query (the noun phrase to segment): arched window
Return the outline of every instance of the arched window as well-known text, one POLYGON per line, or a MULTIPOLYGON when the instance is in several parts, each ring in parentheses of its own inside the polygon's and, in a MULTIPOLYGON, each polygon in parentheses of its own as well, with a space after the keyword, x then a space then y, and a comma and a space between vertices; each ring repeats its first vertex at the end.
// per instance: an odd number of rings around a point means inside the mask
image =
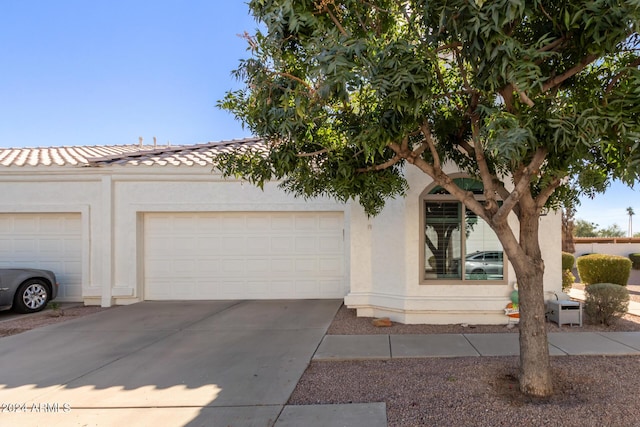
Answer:
MULTIPOLYGON (((442 187, 436 186, 423 196, 423 215, 424 279, 427 284, 436 281, 504 281, 505 262, 502 247, 496 235, 486 222, 454 198, 442 187)), ((456 184, 467 191, 472 191, 481 202, 484 198, 482 182, 468 178, 455 178, 456 184)))

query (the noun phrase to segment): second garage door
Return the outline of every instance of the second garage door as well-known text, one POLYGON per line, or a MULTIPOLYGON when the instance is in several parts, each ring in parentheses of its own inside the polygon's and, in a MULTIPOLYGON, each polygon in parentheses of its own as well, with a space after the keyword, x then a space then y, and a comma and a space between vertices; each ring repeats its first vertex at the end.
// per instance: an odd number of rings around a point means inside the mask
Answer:
POLYGON ((145 300, 251 299, 310 298, 342 298, 345 294, 344 216, 342 212, 227 212, 223 213, 147 213, 144 218, 144 254, 145 300))

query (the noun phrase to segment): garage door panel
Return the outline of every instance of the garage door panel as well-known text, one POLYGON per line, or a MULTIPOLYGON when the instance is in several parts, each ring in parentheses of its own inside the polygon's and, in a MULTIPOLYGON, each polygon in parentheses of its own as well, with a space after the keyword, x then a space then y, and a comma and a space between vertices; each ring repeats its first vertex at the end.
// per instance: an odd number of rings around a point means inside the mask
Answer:
POLYGON ((319 270, 321 274, 331 274, 335 272, 342 272, 342 268, 343 264, 341 259, 337 258, 319 258, 319 270))
POLYGON ((292 275, 295 271, 295 260, 287 258, 285 259, 272 259, 272 272, 276 274, 282 275, 285 277, 292 275))
POLYGON ((267 253, 272 249, 271 244, 271 240, 267 237, 252 237, 249 244, 246 247, 246 255, 259 255, 267 253))
POLYGON ((327 237, 322 236, 318 238, 318 248, 321 253, 334 253, 343 251, 343 243, 341 238, 335 236, 327 237))
POLYGON ((334 212, 323 213, 309 212, 276 213, 270 212, 238 212, 234 213, 202 213, 192 214, 170 213, 151 213, 145 215, 145 253, 144 257, 145 283, 145 299, 262 299, 285 298, 339 298, 344 296, 344 273, 343 214, 334 212), (193 261, 190 272, 173 265, 184 260, 193 261), (186 275, 191 285, 183 285, 186 275), (176 236, 180 239, 181 244, 176 244, 176 236), (161 227, 157 224, 169 225, 161 227))
POLYGON ((271 224, 270 218, 266 217, 261 217, 253 215, 248 215, 246 218, 246 222, 245 224, 246 230, 256 232, 262 233, 266 230, 270 230, 271 224))
POLYGON ((194 239, 185 236, 183 237, 175 237, 172 239, 168 239, 171 243, 175 251, 179 253, 191 253, 194 246, 194 239))
POLYGON ((224 252, 230 255, 244 254, 247 243, 245 238, 238 236, 225 236, 221 238, 221 247, 224 248, 224 252))
POLYGON ((271 269, 270 260, 268 259, 261 259, 253 259, 247 260, 246 264, 247 274, 249 276, 256 277, 260 277, 265 274, 269 274, 271 269))
POLYGON ((307 297, 312 298, 320 293, 320 289, 318 281, 308 281, 302 280, 297 282, 297 287, 296 291, 298 297, 303 298, 307 297))
POLYGON ((316 275, 318 271, 318 261, 315 259, 296 259, 295 268, 296 273, 305 273, 311 275, 316 275))
POLYGON ((296 253, 309 254, 313 254, 317 253, 318 249, 317 239, 306 237, 296 237, 295 242, 295 249, 296 253))
POLYGON ((51 254, 62 253, 66 251, 66 247, 65 242, 58 239, 41 239, 39 242, 39 249, 41 253, 46 254, 51 254))
POLYGON ((317 217, 296 217, 295 222, 295 226, 296 230, 301 231, 316 231, 318 227, 318 221, 317 217))
POLYGON ((321 290, 322 290, 323 294, 329 297, 334 294, 341 291, 343 286, 342 282, 335 280, 319 280, 321 290))
POLYGON ((273 237, 271 240, 271 250, 276 251, 280 254, 291 254, 295 253, 295 239, 291 237, 273 237))
POLYGON ((276 231, 288 231, 291 229, 291 225, 294 221, 294 216, 290 214, 283 214, 276 217, 271 217, 271 230, 276 231))
POLYGON ((222 233, 234 232, 239 229, 244 228, 245 222, 245 217, 240 217, 233 215, 222 215, 220 220, 221 228, 222 233))
POLYGON ((82 301, 82 261, 81 218, 80 213, 8 213, 0 215, 0 267, 5 268, 16 267, 48 269, 55 273, 60 284, 58 299, 62 301, 82 301))
POLYGON ((341 230, 343 220, 341 217, 331 216, 325 216, 319 218, 318 223, 319 230, 327 231, 328 230, 338 231, 341 230))
POLYGON ((226 258, 221 261, 221 272, 223 273, 223 277, 229 277, 227 276, 235 277, 242 276, 245 270, 245 263, 244 259, 235 258, 226 258))
POLYGON ((15 239, 13 242, 13 251, 16 255, 21 256, 26 256, 30 254, 36 253, 38 249, 38 242, 32 237, 28 239, 15 239))
POLYGON ((216 259, 198 259, 197 262, 197 270, 201 275, 206 276, 212 277, 218 274, 220 270, 221 266, 220 261, 216 259))

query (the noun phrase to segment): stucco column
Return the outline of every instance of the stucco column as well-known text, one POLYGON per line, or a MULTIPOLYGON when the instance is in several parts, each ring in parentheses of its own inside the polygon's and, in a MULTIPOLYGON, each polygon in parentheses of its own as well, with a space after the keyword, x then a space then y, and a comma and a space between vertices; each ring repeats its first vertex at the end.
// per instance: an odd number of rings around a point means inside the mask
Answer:
POLYGON ((101 199, 102 208, 100 212, 103 238, 98 240, 103 243, 102 252, 102 260, 103 266, 102 270, 101 307, 110 307, 112 303, 113 259, 113 238, 114 234, 113 223, 113 185, 111 175, 102 176, 101 191, 102 189, 102 201, 101 199))

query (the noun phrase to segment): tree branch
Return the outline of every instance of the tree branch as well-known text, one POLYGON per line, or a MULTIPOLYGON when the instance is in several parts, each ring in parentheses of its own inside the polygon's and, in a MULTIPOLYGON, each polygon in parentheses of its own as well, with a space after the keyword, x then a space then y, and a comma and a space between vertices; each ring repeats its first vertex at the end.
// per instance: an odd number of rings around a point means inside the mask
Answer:
POLYGON ((609 94, 613 89, 620 79, 630 72, 630 68, 636 67, 640 66, 640 58, 636 58, 636 60, 627 65, 624 70, 621 71, 615 75, 605 89, 605 94, 609 94))
POLYGON ((515 90, 519 95, 521 101, 530 107, 532 107, 535 105, 533 101, 528 97, 526 93, 520 90, 515 83, 512 83, 512 85, 515 90))
POLYGON ((462 58, 457 53, 457 51, 454 51, 454 54, 463 82, 464 89, 469 93, 473 93, 474 92, 470 85, 468 81, 466 70, 464 68, 464 64, 462 58))
POLYGON ((506 221, 508 215, 521 200, 524 195, 528 193, 530 182, 533 175, 538 173, 539 169, 545 160, 547 155, 547 150, 543 148, 538 148, 529 164, 514 174, 514 180, 516 184, 515 188, 511 192, 507 199, 503 200, 503 204, 499 208, 493 219, 497 222, 501 222, 506 221))
POLYGON ((331 19, 336 25, 341 34, 346 37, 350 37, 350 34, 346 31, 342 25, 331 11, 328 6, 325 6, 325 10, 331 19))
POLYGON ((561 83, 577 74, 587 67, 591 63, 600 56, 595 54, 590 54, 584 58, 576 65, 570 69, 546 82, 542 87, 541 93, 545 93, 550 89, 560 85, 561 83))
POLYGON ((395 156, 391 159, 383 163, 364 168, 360 168, 356 169, 356 172, 361 173, 371 172, 375 171, 379 171, 385 169, 394 165, 403 159, 402 155, 398 155, 395 156))
MULTIPOLYGON (((436 149, 429 124, 425 121, 420 127, 426 142, 426 147, 421 147, 421 151, 418 150, 414 153, 413 160, 422 154, 426 149, 428 147, 432 155, 434 168, 437 170, 441 170, 441 164, 440 157, 436 149)), ((411 164, 413 162, 410 160, 411 164)))
POLYGON ((538 195, 535 200, 538 209, 542 209, 546 203, 549 198, 554 192, 562 183, 562 178, 554 178, 538 195))
MULTIPOLYGON (((403 151, 402 146, 395 143, 391 143, 386 146, 391 149, 396 155, 392 158, 383 163, 374 165, 368 167, 355 169, 357 173, 362 173, 377 171, 382 170, 392 166, 402 160, 406 156, 402 155, 409 149, 403 151)), ((408 137, 405 137, 401 144, 404 145, 406 139, 408 144, 408 137)))
POLYGON ((440 52, 446 50, 452 49, 456 48, 455 49, 459 48, 463 46, 461 42, 453 42, 437 47, 435 50, 435 52, 440 52))
POLYGON ((484 207, 476 198, 472 192, 463 190, 457 185, 455 183, 451 177, 441 170, 436 170, 432 165, 421 158, 416 158, 414 164, 418 168, 433 179, 435 184, 442 186, 445 189, 458 200, 462 202, 464 205, 486 221, 491 222, 487 212, 484 207))
POLYGON ((472 136, 475 150, 475 155, 480 177, 483 183, 485 199, 486 199, 485 205, 487 210, 492 213, 496 212, 498 208, 493 181, 493 175, 490 170, 480 140, 480 119, 477 113, 475 112, 471 115, 472 136))
POLYGON ((312 95, 316 95, 316 89, 311 86, 311 85, 302 79, 289 73, 283 72, 278 72, 272 71, 273 74, 279 76, 291 79, 303 85, 309 90, 312 95))
POLYGON ((505 86, 505 87, 498 91, 498 92, 502 97, 505 104, 505 106, 506 110, 510 113, 514 113, 513 104, 513 85, 510 83, 505 86))
POLYGON ((560 46, 561 45, 567 40, 565 36, 563 36, 558 39, 538 49, 537 52, 541 52, 554 51, 556 47, 560 46))
POLYGON ((313 152, 306 153, 301 153, 297 154, 297 157, 312 157, 317 155, 322 154, 329 152, 329 149, 326 148, 324 149, 313 152))

